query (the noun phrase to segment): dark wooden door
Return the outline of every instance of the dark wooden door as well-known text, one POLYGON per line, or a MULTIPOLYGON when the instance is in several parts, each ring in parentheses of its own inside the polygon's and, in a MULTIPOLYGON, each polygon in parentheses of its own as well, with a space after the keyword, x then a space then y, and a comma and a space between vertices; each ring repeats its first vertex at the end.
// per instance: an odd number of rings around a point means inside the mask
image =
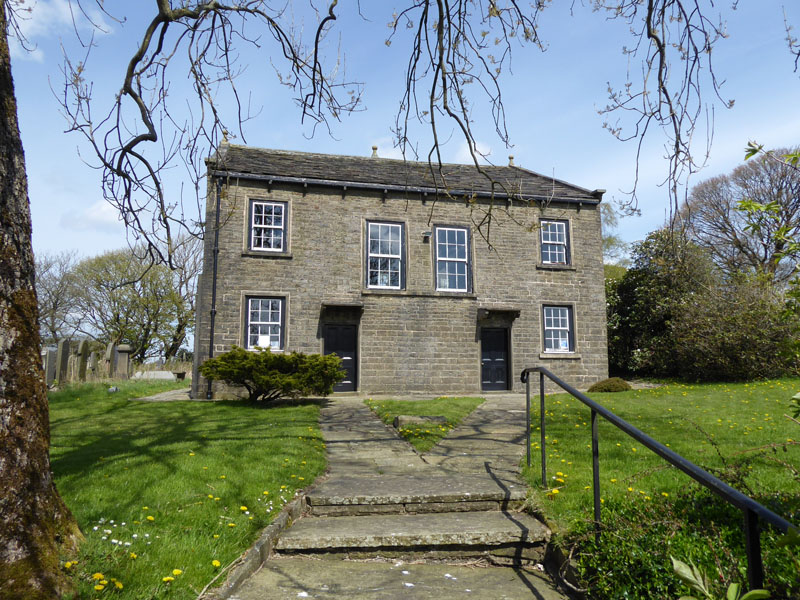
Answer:
POLYGON ((508 390, 508 330, 503 328, 482 328, 481 333, 481 380, 482 390, 508 390))
POLYGON ((326 325, 323 332, 324 342, 324 354, 337 354, 342 360, 342 367, 347 373, 346 378, 334 387, 334 391, 355 391, 357 380, 357 325, 326 325))

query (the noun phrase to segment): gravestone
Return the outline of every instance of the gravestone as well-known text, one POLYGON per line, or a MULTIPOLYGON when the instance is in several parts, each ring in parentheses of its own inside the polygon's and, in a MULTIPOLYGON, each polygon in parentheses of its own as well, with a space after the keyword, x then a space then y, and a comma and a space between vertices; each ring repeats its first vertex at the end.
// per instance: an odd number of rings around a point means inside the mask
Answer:
POLYGON ((66 383, 67 379, 68 366, 70 345, 69 340, 63 339, 58 342, 56 357, 56 368, 55 379, 59 385, 66 383))
POLYGON ((117 353, 116 344, 110 341, 106 348, 104 355, 103 368, 104 366, 104 375, 109 378, 114 377, 117 361, 117 353))
POLYGON ((98 368, 98 354, 96 351, 92 351, 89 355, 87 368, 88 376, 92 379, 99 378, 98 368))
POLYGON ((125 379, 129 378, 130 356, 133 348, 127 344, 122 344, 117 347, 118 358, 116 368, 114 372, 116 377, 125 379))
POLYGON ((89 345, 87 340, 81 340, 78 345, 77 352, 78 367, 77 368, 77 379, 82 382, 86 381, 87 366, 89 354, 89 345))
POLYGON ((53 384, 56 374, 56 360, 57 354, 55 350, 49 349, 42 350, 43 367, 46 384, 48 387, 53 384))

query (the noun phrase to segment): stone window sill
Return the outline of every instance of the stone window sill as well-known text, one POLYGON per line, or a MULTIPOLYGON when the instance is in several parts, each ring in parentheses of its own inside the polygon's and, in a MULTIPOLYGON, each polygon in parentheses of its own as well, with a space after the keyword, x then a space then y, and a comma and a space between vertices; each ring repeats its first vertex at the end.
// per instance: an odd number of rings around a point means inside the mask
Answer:
POLYGON ((537 270, 562 271, 576 271, 576 267, 572 265, 548 264, 540 263, 535 266, 537 270))
POLYGON ((375 295, 378 296, 392 296, 415 297, 439 297, 450 298, 477 299, 477 294, 473 293, 457 292, 416 292, 405 290, 391 290, 369 289, 362 289, 361 294, 363 296, 375 295))
POLYGON ((570 352, 571 353, 544 352, 539 355, 540 359, 570 360, 581 360, 582 356, 578 353, 570 352))
POLYGON ((242 257, 262 258, 277 259, 292 259, 293 257, 291 253, 287 252, 263 252, 248 250, 243 250, 241 254, 242 257))

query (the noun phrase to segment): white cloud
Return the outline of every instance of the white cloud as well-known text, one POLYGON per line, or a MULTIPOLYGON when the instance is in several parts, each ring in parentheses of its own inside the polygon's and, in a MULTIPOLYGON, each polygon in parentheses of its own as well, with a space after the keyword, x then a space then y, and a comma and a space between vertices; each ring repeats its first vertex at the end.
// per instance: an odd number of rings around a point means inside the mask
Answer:
MULTIPOLYGON (((461 143, 458 150, 455 154, 454 158, 454 162, 468 164, 473 164, 473 159, 469 146, 466 141, 461 143)), ((479 163, 487 163, 492 154, 491 145, 478 141, 476 141, 474 147, 475 153, 479 163)))
POLYGON ((96 202, 83 211, 63 213, 60 219, 60 224, 64 227, 71 230, 81 232, 94 231, 108 233, 119 233, 124 231, 118 211, 108 203, 102 200, 96 202))
POLYGON ((77 3, 69 0, 40 0, 33 2, 29 0, 22 0, 16 12, 19 31, 27 42, 24 48, 16 38, 9 39, 12 58, 19 60, 29 60, 40 62, 44 60, 45 54, 41 47, 40 43, 60 38, 63 34, 82 34, 92 30, 101 34, 110 32, 111 28, 102 12, 95 8, 85 6, 80 8, 77 3))

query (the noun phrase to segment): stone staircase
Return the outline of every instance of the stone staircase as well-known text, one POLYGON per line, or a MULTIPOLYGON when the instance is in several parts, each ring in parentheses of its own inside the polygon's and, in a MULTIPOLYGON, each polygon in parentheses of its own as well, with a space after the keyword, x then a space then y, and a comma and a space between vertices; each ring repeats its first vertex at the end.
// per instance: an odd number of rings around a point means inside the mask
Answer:
POLYGON ((307 495, 308 513, 281 536, 275 548, 283 555, 296 554, 335 555, 341 558, 367 558, 375 556, 411 559, 465 559, 488 558, 506 563, 523 564, 542 560, 550 532, 540 521, 519 511, 524 499, 524 489, 516 483, 499 484, 485 475, 456 474, 430 469, 421 474, 411 476, 339 477, 324 483, 307 495))
POLYGON ((364 600, 428 599, 449 600, 459 598, 565 600, 541 567, 551 533, 543 523, 521 511, 527 489, 517 478, 520 454, 524 451, 524 411, 519 410, 520 397, 493 398, 480 407, 427 454, 419 455, 356 399, 338 399, 322 410, 321 426, 328 451, 330 470, 328 478, 307 491, 303 513, 276 540, 272 557, 230 596, 230 600, 247 600, 304 598, 364 600))

